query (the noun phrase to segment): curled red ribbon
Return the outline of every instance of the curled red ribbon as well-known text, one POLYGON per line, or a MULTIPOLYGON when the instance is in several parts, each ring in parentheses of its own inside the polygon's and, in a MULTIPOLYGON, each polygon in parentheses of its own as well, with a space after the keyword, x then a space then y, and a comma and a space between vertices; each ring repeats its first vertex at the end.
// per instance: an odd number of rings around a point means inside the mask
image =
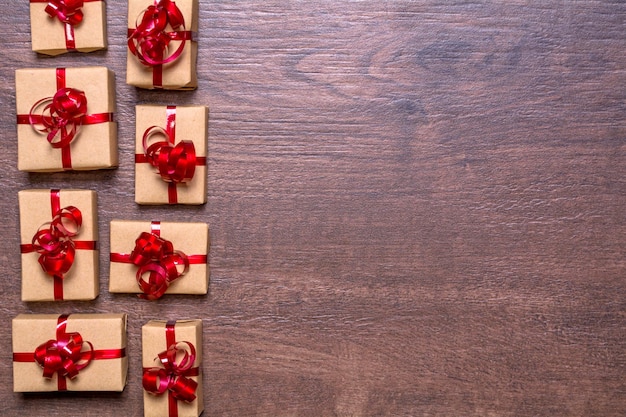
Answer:
POLYGON ((55 17, 65 24, 75 26, 82 22, 83 18, 83 14, 82 9, 84 1, 82 0, 49 0, 45 10, 48 15, 54 18, 55 17))
POLYGON ((73 239, 80 231, 82 223, 82 215, 79 209, 73 206, 69 206, 61 209, 55 213, 52 221, 42 225, 35 234, 32 240, 32 247, 34 251, 40 254, 38 260, 42 268, 46 274, 59 277, 63 280, 63 275, 67 273, 73 264, 76 249, 73 239))
POLYGON ((129 256, 130 262, 139 267, 136 274, 136 278, 140 288, 144 292, 139 297, 151 300, 158 299, 164 295, 167 289, 172 282, 186 274, 189 268, 189 259, 183 252, 174 250, 172 243, 152 233, 142 232, 135 242, 135 247, 129 256), (147 274, 148 280, 143 278, 147 274))
POLYGON ((34 353, 35 360, 43 369, 43 377, 50 378, 57 372, 59 378, 66 377, 73 379, 78 375, 79 371, 87 367, 94 358, 94 351, 93 346, 89 341, 84 341, 80 333, 76 332, 69 333, 65 332, 65 326, 62 326, 62 330, 57 332, 57 338, 49 340, 37 347, 34 353))
POLYGON ((143 65, 153 67, 153 83, 155 87, 162 87, 162 65, 172 62, 182 54, 186 41, 192 39, 192 33, 186 30, 184 16, 173 0, 155 0, 154 4, 145 9, 137 18, 135 28, 128 28, 128 46, 131 53, 136 56, 143 65), (168 51, 172 41, 180 41, 178 47, 172 51, 168 51))
POLYGON ((198 368, 193 367, 196 356, 196 351, 194 345, 186 341, 175 343, 169 346, 167 350, 158 354, 158 358, 164 368, 156 367, 145 369, 142 378, 142 383, 145 390, 155 395, 160 395, 169 391, 174 399, 189 402, 194 401, 196 397, 197 382, 189 378, 189 376, 198 376, 198 368))
POLYGON ((63 148, 68 146, 77 135, 87 111, 87 100, 85 94, 80 90, 72 88, 61 88, 56 92, 54 96, 42 99, 35 103, 32 107, 29 113, 29 122, 36 131, 46 134, 48 141, 53 148, 63 148))
POLYGON ((195 173, 196 161, 196 156, 195 147, 192 141, 183 140, 174 145, 167 131, 161 127, 153 126, 144 131, 142 143, 146 161, 156 168, 163 181, 179 184, 191 181, 195 173), (158 141, 150 144, 151 139, 156 135, 163 135, 167 139, 164 141, 158 141))

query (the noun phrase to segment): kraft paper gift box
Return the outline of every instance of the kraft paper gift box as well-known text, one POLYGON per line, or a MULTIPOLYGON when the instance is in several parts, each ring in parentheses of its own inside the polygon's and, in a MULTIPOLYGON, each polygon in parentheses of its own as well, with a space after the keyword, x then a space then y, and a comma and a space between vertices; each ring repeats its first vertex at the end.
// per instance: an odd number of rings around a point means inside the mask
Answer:
POLYGON ((208 108, 204 106, 171 106, 137 105, 136 110, 136 144, 135 167, 135 201, 139 204, 206 204, 206 177, 208 108), (146 151, 150 149, 151 145, 157 147, 162 158, 167 151, 166 165, 158 166, 158 155, 151 159, 146 151), (193 171, 191 175, 167 175, 174 169, 183 165, 192 166, 193 171), (188 152, 178 154, 179 150, 189 146, 193 144, 194 154, 188 152))
POLYGON ((127 380, 128 359, 126 352, 127 341, 126 326, 126 314, 74 314, 66 315, 44 314, 20 314, 12 320, 13 373, 14 392, 75 391, 123 391, 127 380))
POLYGON ((65 0, 30 0, 30 14, 32 50, 47 55, 59 55, 70 51, 89 52, 107 48, 106 27, 106 6, 104 0, 83 0, 85 4, 76 8, 65 0), (65 13, 56 13, 60 10, 65 13))
MULTIPOLYGON (((207 223, 185 222, 172 222, 112 220, 110 224, 110 263, 109 292, 114 293, 136 293, 145 298, 153 299, 161 296, 152 297, 140 288, 137 277, 140 268, 130 260, 138 239, 142 233, 159 236, 159 238, 171 242, 174 251, 181 251, 189 258, 189 269, 185 274, 173 280, 166 288, 165 294, 204 294, 208 293, 209 277, 208 255, 209 245, 209 231, 207 223)), ((165 261, 152 261, 148 264, 154 266, 165 265, 165 261)), ((153 277, 147 273, 142 277, 146 282, 153 277)))
POLYGON ((153 320, 142 326, 142 354, 144 397, 144 415, 152 417, 176 415, 180 417, 197 417, 203 412, 202 380, 202 320, 187 320, 167 321, 153 320), (173 395, 175 390, 155 390, 155 385, 148 382, 160 371, 168 373, 174 384, 186 385, 189 379, 196 382, 197 386, 193 392, 195 399, 188 398, 178 399, 173 395), (177 365, 183 368, 179 373, 168 372, 165 365, 159 358, 159 354, 163 354, 168 348, 173 355, 172 349, 178 349, 177 365), (194 347, 195 359, 191 363, 191 356, 187 365, 182 363, 183 352, 192 353, 190 345, 194 347))
POLYGON ((115 104, 115 82, 113 72, 104 67, 18 69, 15 74, 17 118, 18 169, 24 171, 43 171, 51 172, 69 170, 91 170, 117 167, 118 163, 117 140, 117 125, 114 120, 115 104))
POLYGON ((197 88, 197 79, 196 66, 198 47, 195 38, 198 28, 198 0, 129 0, 128 9, 127 84, 146 89, 191 90, 197 88), (152 19, 162 18, 164 14, 159 14, 155 8, 167 11, 167 25, 162 32, 156 33, 150 28, 161 25, 152 19), (176 22, 182 17, 183 21, 181 25, 176 22), (164 42, 153 42, 154 39, 159 39, 164 42))
POLYGON ((22 280, 21 297, 23 301, 88 300, 95 299, 99 293, 99 252, 97 248, 98 235, 97 208, 97 196, 95 191, 66 189, 60 190, 39 190, 20 190, 18 195, 20 218, 20 229, 22 280), (72 256, 67 246, 61 251, 62 257, 57 257, 52 250, 44 251, 43 247, 50 244, 46 239, 47 232, 54 229, 58 241, 65 241, 69 238, 74 248, 74 259, 66 273, 55 268, 55 259, 68 259, 72 256), (58 228, 52 228, 50 223, 60 218, 71 234, 76 229, 72 227, 70 215, 77 216, 66 208, 73 206, 79 210, 82 218, 82 225, 75 236, 69 236, 69 233, 58 233, 58 228), (32 238, 41 231, 45 234, 41 240, 35 243, 39 244, 41 253, 37 252, 32 238))

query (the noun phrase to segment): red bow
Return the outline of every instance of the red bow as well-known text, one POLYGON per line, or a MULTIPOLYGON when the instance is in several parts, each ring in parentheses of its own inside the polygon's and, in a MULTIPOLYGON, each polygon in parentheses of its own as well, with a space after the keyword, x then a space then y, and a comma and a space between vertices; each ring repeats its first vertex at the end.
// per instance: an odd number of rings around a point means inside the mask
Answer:
POLYGON ((44 271, 48 274, 62 279, 64 274, 68 272, 74 261, 76 247, 72 239, 79 233, 82 223, 82 215, 79 209, 73 206, 68 206, 57 211, 54 215, 52 221, 42 225, 32 239, 32 246, 35 251, 40 254, 39 258, 39 262, 44 271))
POLYGON ((189 182, 194 176, 196 164, 196 156, 195 147, 192 141, 183 140, 174 146, 170 137, 167 131, 160 127, 152 126, 145 131, 143 137, 143 147, 146 161, 158 169, 159 174, 164 181, 174 183, 182 183, 189 182), (154 134, 161 134, 165 136, 166 140, 153 143, 149 145, 150 139, 154 134))
POLYGON ((191 34, 185 30, 185 24, 183 14, 172 0, 155 0, 155 4, 150 6, 139 15, 134 30, 129 30, 128 39, 128 46, 130 50, 144 65, 151 66, 162 65, 174 61, 182 54, 186 40, 191 40, 191 34), (171 54, 165 54, 171 41, 181 41, 180 45, 171 54), (173 31, 167 31, 168 25, 173 31))
POLYGON ((83 6, 83 0, 49 0, 45 10, 49 16, 58 18, 63 23, 75 26, 82 22, 83 18, 83 13, 81 9, 83 6))
POLYGON ((143 374, 142 383, 145 390, 155 395, 160 395, 169 390, 175 399, 190 402, 196 399, 195 392, 199 383, 187 377, 192 376, 198 376, 198 368, 193 367, 196 356, 196 350, 192 343, 184 341, 171 344, 166 351, 159 353, 158 358, 164 368, 156 367, 145 369, 143 374), (181 358, 178 362, 176 358, 181 358))
POLYGON ((135 242, 135 247, 129 257, 130 262, 139 267, 136 276, 140 289, 145 293, 139 296, 146 299, 154 300, 163 296, 171 283, 176 279, 186 274, 189 268, 189 259, 182 251, 175 251, 171 242, 151 233, 142 232, 135 242), (143 277, 145 273, 149 274, 149 279, 146 281, 143 277))
POLYGON ((54 373, 58 373, 59 378, 68 376, 72 380, 78 375, 79 371, 87 367, 95 355, 93 345, 87 341, 83 341, 82 337, 79 332, 67 333, 63 327, 63 331, 57 331, 57 340, 51 339, 37 347, 34 354, 35 360, 39 365, 43 367, 43 376, 51 379, 54 373), (88 350, 82 351, 86 346, 88 350))
POLYGON ((29 123, 38 131, 47 134, 47 139, 53 148, 63 148, 68 146, 78 133, 87 112, 87 100, 84 92, 80 90, 72 88, 62 88, 57 91, 53 97, 45 98, 35 103, 31 109, 28 116, 29 123), (36 110, 41 110, 39 114, 35 114, 36 110))

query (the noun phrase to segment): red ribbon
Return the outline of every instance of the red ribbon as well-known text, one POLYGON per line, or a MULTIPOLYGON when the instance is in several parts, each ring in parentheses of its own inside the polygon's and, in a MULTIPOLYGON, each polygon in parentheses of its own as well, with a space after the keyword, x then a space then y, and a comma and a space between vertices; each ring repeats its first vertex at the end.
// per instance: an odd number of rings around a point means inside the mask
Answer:
POLYGON ((62 315, 58 318, 56 330, 56 339, 49 340, 36 347, 35 352, 13 353, 13 362, 37 362, 43 369, 43 377, 50 379, 57 373, 57 383, 59 392, 67 390, 66 377, 72 380, 76 378, 81 370, 87 367, 92 360, 121 358, 126 355, 125 348, 119 349, 94 350, 92 343, 83 339, 79 332, 73 332, 69 333, 66 331, 68 315, 62 315))
POLYGON ((31 253, 35 252, 39 254, 38 260, 44 272, 53 277, 54 295, 54 300, 63 300, 63 284, 64 276, 73 265, 76 249, 96 250, 96 241, 78 241, 73 239, 79 234, 82 223, 82 212, 74 206, 60 207, 60 190, 52 189, 50 195, 51 199, 52 217, 51 221, 43 224, 34 235, 31 244, 21 244, 21 253, 31 253))
POLYGON ((187 40, 192 41, 192 33, 186 30, 183 14, 172 0, 154 0, 154 4, 145 9, 137 18, 135 28, 128 28, 128 47, 131 53, 137 57, 142 64, 153 68, 153 87, 162 88, 162 66, 176 60, 183 52, 187 40), (171 52, 167 51, 172 41, 180 41, 179 46, 171 52))
POLYGON ((135 163, 149 163, 156 168, 163 181, 168 182, 168 204, 174 204, 178 203, 177 185, 191 181, 194 175, 196 165, 206 165, 206 157, 196 157, 195 147, 192 141, 184 140, 175 145, 176 137, 176 106, 166 106, 166 127, 151 126, 144 132, 142 140, 143 154, 135 154, 135 163), (154 137, 164 136, 165 140, 151 143, 154 137))
POLYGON ((64 26, 66 45, 66 49, 72 51, 76 50, 74 32, 73 28, 81 23, 84 17, 82 9, 85 2, 100 1, 105 1, 103 0, 30 0, 31 3, 46 3, 45 12, 52 18, 57 18, 64 26))
POLYGON ((66 87, 66 77, 64 68, 57 68, 56 73, 57 90, 53 97, 44 98, 36 102, 32 107, 28 115, 17 115, 17 124, 30 124, 36 132, 45 134, 50 145, 54 148, 61 149, 62 155, 62 164, 64 169, 68 170, 72 168, 71 160, 70 145, 79 133, 81 126, 108 122, 113 122, 113 113, 87 114, 87 100, 85 94, 80 90, 66 87))
POLYGON ((187 341, 175 342, 175 321, 168 321, 166 325, 166 350, 158 354, 158 358, 163 367, 144 368, 143 372, 142 383, 145 390, 154 395, 161 395, 168 391, 168 404, 170 417, 178 417, 177 401, 193 402, 196 398, 196 391, 198 384, 195 380, 188 378, 194 376, 199 376, 199 367, 192 367, 196 359, 196 350, 193 344, 187 341))
POLYGON ((187 255, 180 251, 174 250, 173 244, 169 241, 160 237, 160 222, 151 222, 151 233, 142 232, 136 240, 134 249, 130 254, 110 253, 111 262, 131 263, 138 266, 136 277, 139 287, 143 293, 138 297, 150 300, 156 300, 163 296, 172 282, 186 274, 190 264, 201 264, 207 262, 207 255, 187 255), (147 274, 148 280, 143 278, 147 274))

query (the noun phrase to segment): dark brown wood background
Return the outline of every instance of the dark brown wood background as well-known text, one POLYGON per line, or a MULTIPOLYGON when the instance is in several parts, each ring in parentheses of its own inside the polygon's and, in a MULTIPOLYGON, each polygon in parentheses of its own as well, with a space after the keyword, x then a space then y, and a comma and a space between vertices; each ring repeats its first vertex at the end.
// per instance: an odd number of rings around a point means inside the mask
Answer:
POLYGON ((203 318, 206 416, 626 416, 626 3, 619 1, 314 1, 201 1, 198 67, 201 85, 195 92, 152 92, 125 85, 126 1, 108 0, 109 51, 45 58, 30 51, 28 1, 7 0, 1 18, 0 78, 2 146, 0 268, 2 304, 0 398, 4 415, 63 416, 139 416, 143 413, 140 377, 140 327, 151 318, 203 318), (109 172, 30 174, 16 171, 14 68, 105 65, 117 71, 120 168, 109 172), (129 313, 130 379, 123 394, 22 395, 12 393, 10 318, 24 312, 125 312, 129 313), (101 295, 95 302, 21 303, 17 190, 49 187, 89 188, 98 190, 101 238, 101 295), (168 296, 156 303, 108 293, 108 223, 112 218, 209 222, 211 230, 211 280, 209 296, 168 296), (134 202, 133 136, 135 103, 204 104, 210 106, 208 203, 200 207, 138 207, 134 202))

